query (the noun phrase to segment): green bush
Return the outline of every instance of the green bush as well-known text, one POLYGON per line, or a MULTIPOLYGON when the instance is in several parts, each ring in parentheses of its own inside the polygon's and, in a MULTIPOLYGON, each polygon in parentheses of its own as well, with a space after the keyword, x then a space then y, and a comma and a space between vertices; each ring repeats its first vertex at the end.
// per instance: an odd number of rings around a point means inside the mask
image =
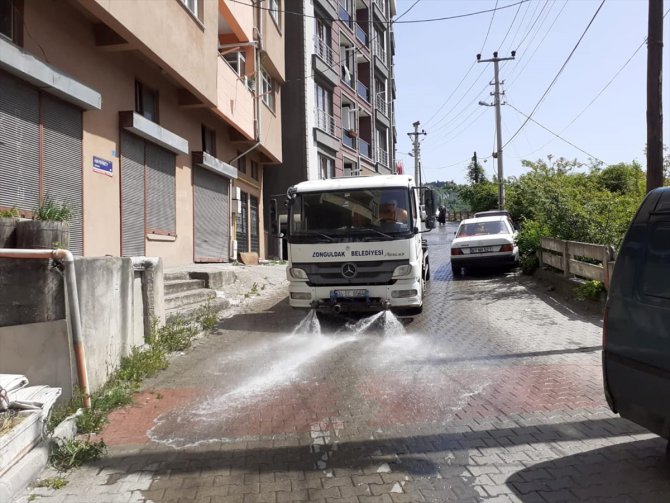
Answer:
POLYGON ((71 206, 66 203, 60 203, 51 199, 47 194, 42 200, 39 206, 33 212, 33 220, 67 222, 71 220, 73 216, 73 210, 71 206))
POLYGON ((586 281, 575 288, 575 292, 576 296, 579 300, 599 300, 606 291, 604 283, 594 280, 586 281))
POLYGON ((76 468, 87 462, 99 459, 106 451, 106 446, 103 441, 93 442, 77 439, 56 442, 52 445, 49 459, 53 467, 60 471, 66 471, 72 468, 76 468))

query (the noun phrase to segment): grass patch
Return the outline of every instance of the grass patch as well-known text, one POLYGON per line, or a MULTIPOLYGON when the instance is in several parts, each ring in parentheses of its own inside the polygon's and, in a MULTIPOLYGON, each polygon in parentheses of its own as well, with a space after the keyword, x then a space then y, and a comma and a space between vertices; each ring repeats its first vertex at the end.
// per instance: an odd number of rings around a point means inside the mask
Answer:
POLYGON ((62 489, 64 487, 68 484, 68 480, 61 476, 57 476, 51 478, 45 479, 41 479, 36 482, 35 487, 40 488, 48 488, 56 490, 62 489))
MULTIPOLYGON (((138 391, 143 379, 153 376, 168 366, 168 353, 187 350, 200 331, 210 332, 218 321, 217 311, 209 304, 199 309, 193 322, 181 317, 175 318, 161 328, 155 319, 146 348, 134 347, 129 355, 122 358, 119 367, 108 379, 105 385, 91 395, 91 409, 83 409, 76 420, 78 433, 96 433, 101 431, 107 422, 109 413, 118 408, 132 403, 134 393, 138 391)), ((68 403, 53 410, 48 423, 49 432, 51 431, 66 418, 73 414, 79 409, 83 397, 80 391, 76 390, 74 396, 68 403)))
POLYGON ((74 439, 54 443, 52 446, 49 459, 53 467, 60 471, 64 471, 81 466, 85 463, 99 459, 106 451, 106 446, 103 441, 95 442, 91 442, 86 440, 74 439))
POLYGON ((578 299, 583 301, 588 300, 596 301, 600 299, 602 294, 606 292, 606 290, 603 282, 595 280, 586 281, 575 288, 575 294, 578 299))

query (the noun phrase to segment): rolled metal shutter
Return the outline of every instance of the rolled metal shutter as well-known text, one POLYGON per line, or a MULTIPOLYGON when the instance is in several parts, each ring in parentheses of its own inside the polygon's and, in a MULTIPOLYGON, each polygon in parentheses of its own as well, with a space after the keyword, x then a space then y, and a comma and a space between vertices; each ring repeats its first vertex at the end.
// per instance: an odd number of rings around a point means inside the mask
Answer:
POLYGON ((159 232, 176 234, 176 188, 175 175, 176 157, 173 153, 146 141, 146 186, 147 208, 147 232, 159 232))
POLYGON ((121 198, 122 220, 122 256, 143 256, 145 252, 145 182, 144 153, 144 140, 127 132, 121 132, 121 198))
POLYGON ((253 252, 259 253, 259 199, 251 194, 250 199, 250 250, 253 252))
POLYGON ((0 74, 0 205, 29 211, 35 209, 39 203, 40 176, 39 163, 40 148, 38 123, 39 119, 39 94, 37 90, 1 72, 0 74))
POLYGON ((242 191, 240 197, 241 205, 241 212, 238 214, 236 238, 237 242, 237 249, 238 253, 243 252, 249 252, 248 239, 248 207, 247 203, 248 199, 248 194, 242 191))
POLYGON ((42 99, 43 146, 43 173, 44 193, 55 201, 66 203, 72 207, 73 215, 70 225, 70 242, 69 247, 72 252, 79 255, 83 254, 82 182, 82 111, 75 107, 55 98, 43 94, 42 99))
POLYGON ((200 262, 227 261, 229 246, 229 180, 204 169, 195 167, 194 172, 195 239, 195 261, 200 262))

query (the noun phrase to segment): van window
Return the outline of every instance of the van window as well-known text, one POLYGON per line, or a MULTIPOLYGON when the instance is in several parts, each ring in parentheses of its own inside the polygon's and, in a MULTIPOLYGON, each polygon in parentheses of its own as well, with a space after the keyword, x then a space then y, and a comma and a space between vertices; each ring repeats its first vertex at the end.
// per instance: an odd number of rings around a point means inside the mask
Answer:
POLYGON ((667 278, 670 270, 670 221, 661 221, 652 225, 648 233, 649 239, 642 271, 642 290, 645 295, 670 299, 670 283, 667 278))

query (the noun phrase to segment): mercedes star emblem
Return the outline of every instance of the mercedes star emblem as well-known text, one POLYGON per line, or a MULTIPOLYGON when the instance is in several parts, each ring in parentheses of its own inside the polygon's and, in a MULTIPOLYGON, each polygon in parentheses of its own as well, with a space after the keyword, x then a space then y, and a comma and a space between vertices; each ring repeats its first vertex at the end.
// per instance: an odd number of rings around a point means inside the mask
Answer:
POLYGON ((349 279, 355 277, 357 273, 357 269, 355 264, 351 263, 347 263, 342 266, 341 271, 343 277, 349 279))

